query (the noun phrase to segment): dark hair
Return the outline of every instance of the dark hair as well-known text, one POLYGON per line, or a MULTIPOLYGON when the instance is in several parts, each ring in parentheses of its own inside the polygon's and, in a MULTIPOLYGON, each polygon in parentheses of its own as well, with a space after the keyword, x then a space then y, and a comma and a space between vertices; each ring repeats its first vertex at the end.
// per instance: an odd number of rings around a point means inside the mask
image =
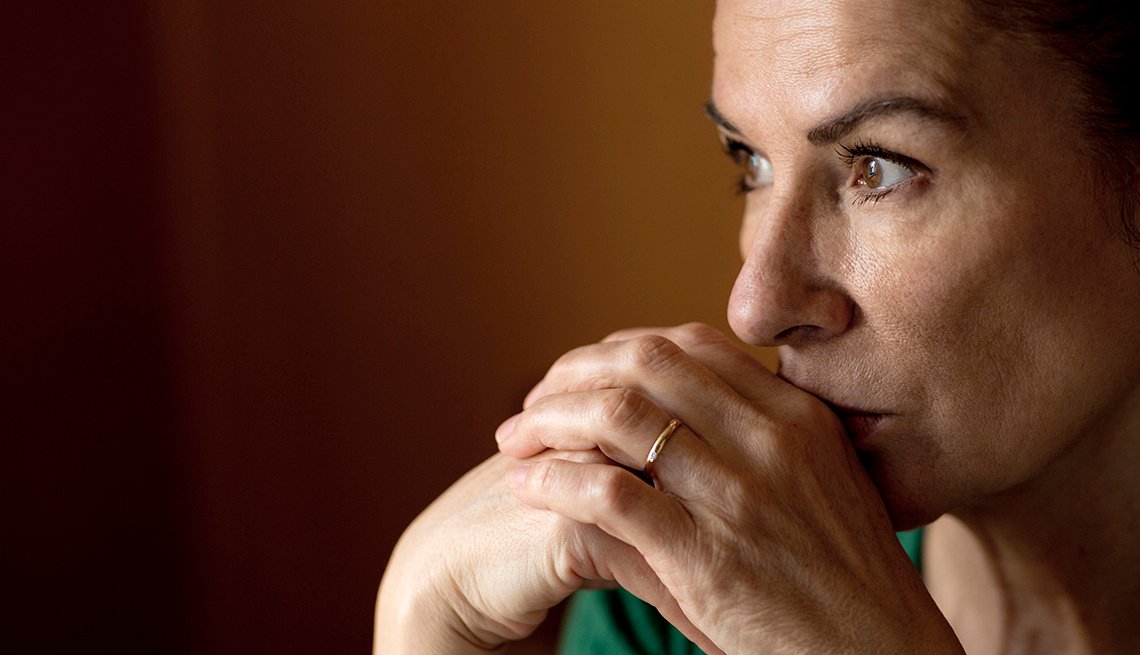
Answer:
POLYGON ((1140 70, 1140 14, 1135 3, 1125 0, 973 0, 974 11, 987 23, 1000 30, 1029 35, 1071 65, 1079 76, 1086 103, 1077 116, 1093 148, 1093 153, 1104 165, 1104 171, 1121 197, 1120 219, 1112 226, 1136 251, 1140 263, 1140 226, 1135 217, 1140 205, 1140 102, 1130 88, 1140 70))

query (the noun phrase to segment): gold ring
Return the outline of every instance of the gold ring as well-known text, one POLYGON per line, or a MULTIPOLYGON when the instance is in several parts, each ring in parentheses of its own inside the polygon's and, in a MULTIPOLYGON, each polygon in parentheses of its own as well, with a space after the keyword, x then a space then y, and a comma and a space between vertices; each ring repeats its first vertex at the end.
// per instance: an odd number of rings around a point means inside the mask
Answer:
POLYGON ((650 449, 643 469, 645 473, 652 475, 652 467, 659 457, 666 443, 675 431, 681 424, 680 420, 673 418, 663 429, 650 449))

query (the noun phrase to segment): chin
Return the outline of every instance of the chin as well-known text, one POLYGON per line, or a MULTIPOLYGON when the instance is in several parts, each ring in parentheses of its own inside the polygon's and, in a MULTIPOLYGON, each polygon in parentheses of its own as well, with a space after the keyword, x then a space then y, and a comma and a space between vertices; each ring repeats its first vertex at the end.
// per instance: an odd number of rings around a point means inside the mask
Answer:
POLYGON ((911 530, 929 524, 946 512, 947 508, 936 500, 925 485, 929 485, 935 478, 929 471, 906 470, 911 475, 898 475, 901 471, 887 463, 881 456, 860 452, 859 458, 879 491, 895 531, 911 530))

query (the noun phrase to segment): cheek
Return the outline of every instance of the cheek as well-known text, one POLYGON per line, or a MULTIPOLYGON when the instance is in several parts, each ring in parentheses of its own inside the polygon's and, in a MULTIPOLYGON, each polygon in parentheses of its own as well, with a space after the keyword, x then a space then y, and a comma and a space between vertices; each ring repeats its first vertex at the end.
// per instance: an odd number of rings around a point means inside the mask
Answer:
MULTIPOLYGON (((1018 453, 1006 435, 1019 430, 1012 420, 1027 387, 1019 377, 1026 345, 1015 325, 1025 320, 1007 289, 993 282, 996 272, 992 264, 980 256, 932 246, 903 253, 877 266, 874 274, 866 274, 866 282, 875 281, 865 296, 865 355, 873 358, 868 367, 874 369, 900 416, 898 439, 883 445, 875 479, 887 489, 897 489, 890 497, 944 510, 987 492, 1011 484, 1008 460, 1018 453)), ((1013 474, 1018 478, 1027 477, 1029 469, 1013 474)))
POLYGON ((881 249, 873 255, 884 263, 867 270, 858 285, 865 299, 867 327, 901 398, 914 413, 913 428, 936 444, 945 466, 966 475, 974 491, 999 489, 1031 477, 1077 438, 1092 418, 1107 409, 1140 363, 1127 333, 1140 317, 1140 305, 1112 289, 1124 266, 1121 262, 1103 269, 1098 263, 1111 258, 1096 218, 1084 222, 1086 215, 1040 206, 1023 197, 1020 212, 999 204, 983 215, 963 216, 953 222, 971 228, 908 241, 905 247, 881 249))
POLYGON ((891 258, 880 258, 874 264, 860 263, 856 286, 865 290, 860 301, 867 327, 896 378, 908 386, 906 393, 914 404, 945 412, 948 401, 968 401, 998 376, 992 371, 1012 369, 1018 351, 1016 326, 1023 321, 1013 292, 1005 288, 993 263, 971 251, 927 247, 911 247, 891 258))
POLYGON ((856 293, 866 296, 865 319, 880 348, 913 384, 915 400, 947 414, 953 411, 949 405, 975 403, 999 390, 1006 396, 1026 366, 1028 353, 1033 350, 1031 327, 1039 321, 1040 301, 1032 297, 1040 285, 1040 263, 1054 256, 1041 251, 1033 203, 1026 203, 1020 194, 979 183, 944 189, 937 202, 927 202, 925 215, 877 221, 859 232, 854 263, 856 293))

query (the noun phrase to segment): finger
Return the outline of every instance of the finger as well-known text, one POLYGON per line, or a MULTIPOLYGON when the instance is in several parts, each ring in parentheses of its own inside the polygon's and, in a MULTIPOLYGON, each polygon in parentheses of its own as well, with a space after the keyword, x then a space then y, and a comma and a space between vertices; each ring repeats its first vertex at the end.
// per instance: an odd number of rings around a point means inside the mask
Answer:
POLYGON ((638 551, 634 547, 606 534, 603 542, 594 541, 585 557, 590 561, 584 565, 584 572, 593 574, 582 576, 589 579, 582 588, 600 588, 613 581, 637 597, 655 607, 666 620, 709 654, 722 653, 705 635, 692 624, 668 589, 638 551))
POLYGON ((605 532, 636 548, 652 564, 653 555, 661 556, 694 531, 692 520, 676 498, 665 495, 643 483, 631 473, 621 468, 603 464, 583 463, 553 458, 512 467, 506 476, 513 493, 523 502, 536 508, 549 510, 578 522, 597 526, 605 532))
POLYGON ((750 400, 757 400, 768 397, 783 384, 769 367, 744 349, 724 333, 708 325, 700 323, 688 323, 681 326, 653 328, 634 328, 617 331, 605 338, 603 342, 625 341, 651 335, 659 335, 672 341, 712 371, 743 397, 750 400))
MULTIPOLYGON (((671 341, 659 335, 650 334, 623 341, 606 342, 576 349, 558 360, 540 384, 539 398, 555 394, 607 388, 630 388, 638 391, 683 421, 707 442, 713 443, 731 423, 754 413, 747 401, 715 373, 671 341)), ((530 407, 539 399, 532 398, 530 407)))
MULTIPOLYGON (((693 534, 692 521, 679 502, 643 484, 629 472, 612 466, 549 459, 513 468, 507 475, 513 491, 523 502, 538 508, 550 510, 578 522, 595 525, 605 532, 633 547, 654 573, 649 586, 635 576, 615 576, 621 585, 658 608, 666 619, 709 653, 723 652, 691 624, 670 593, 662 593, 657 585, 668 588, 657 566, 682 559, 689 549, 687 536, 693 534)), ((637 562, 630 562, 632 571, 640 575, 637 562)))
MULTIPOLYGON (((549 448, 564 451, 599 449, 609 458, 627 467, 641 469, 653 444, 660 436, 672 417, 640 392, 628 387, 577 392, 546 396, 523 412, 504 423, 496 433, 501 453, 516 458, 527 458, 549 448)), ((676 434, 670 437, 676 451, 702 446, 697 443, 677 444, 694 436, 690 433, 683 437, 676 434)))

